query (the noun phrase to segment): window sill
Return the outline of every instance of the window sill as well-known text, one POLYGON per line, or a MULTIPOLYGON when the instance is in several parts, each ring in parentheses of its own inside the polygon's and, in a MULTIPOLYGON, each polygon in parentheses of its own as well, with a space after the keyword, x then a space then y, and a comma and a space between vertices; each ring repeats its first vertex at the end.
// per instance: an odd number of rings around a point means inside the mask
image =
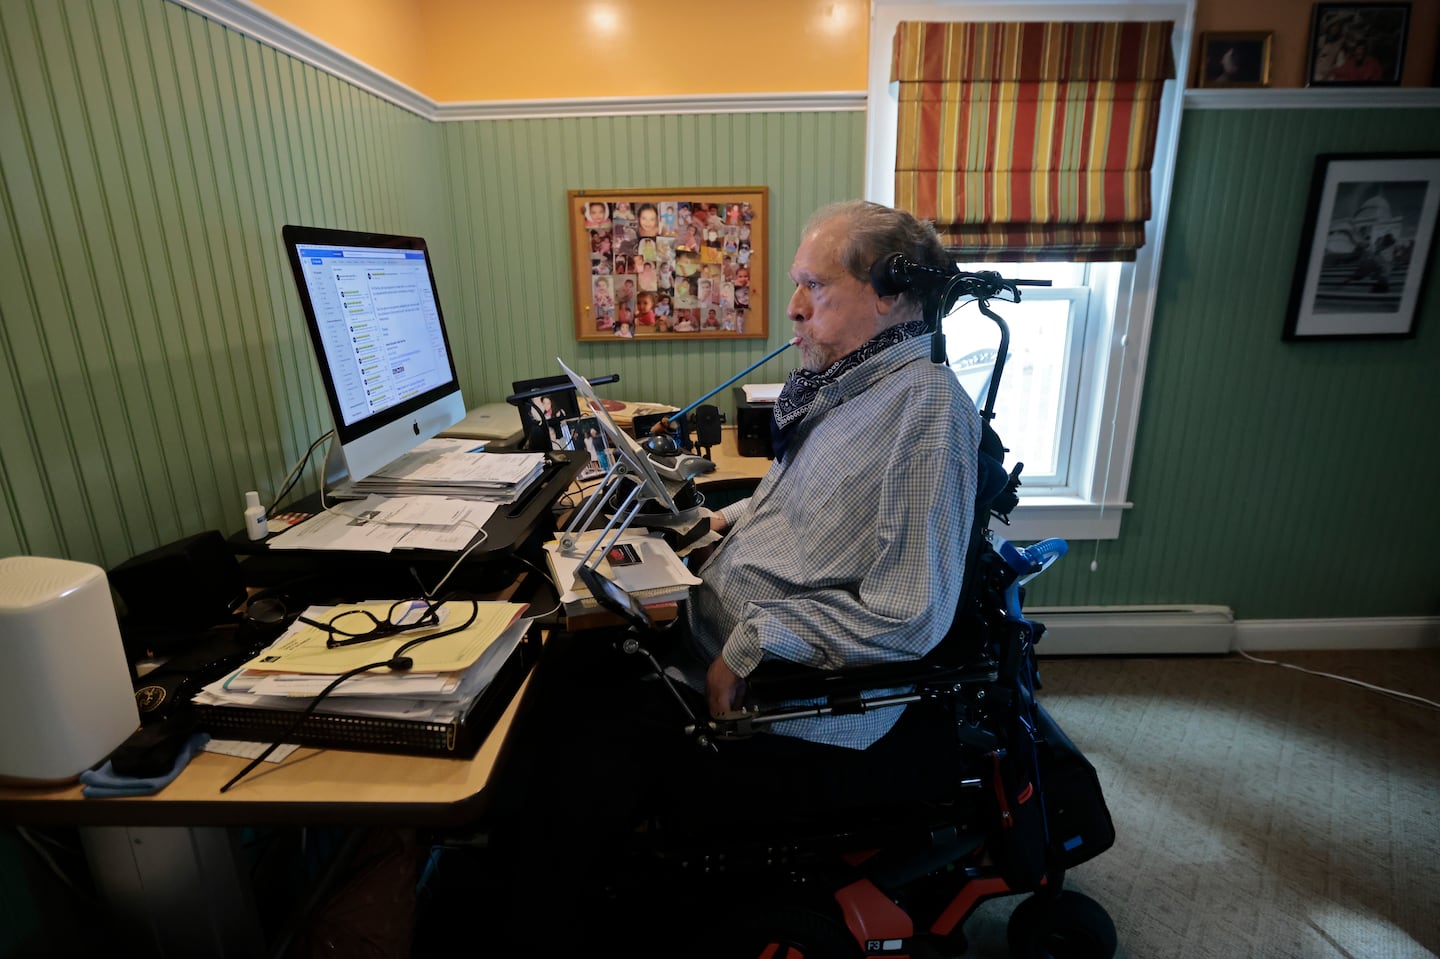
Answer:
POLYGON ((1029 496, 1022 498, 1008 526, 993 518, 989 527, 1006 539, 1018 542, 1030 542, 1053 537, 1063 538, 1069 541, 1118 539, 1123 514, 1134 504, 1125 502, 1102 505, 1075 497, 1057 496, 1029 496))

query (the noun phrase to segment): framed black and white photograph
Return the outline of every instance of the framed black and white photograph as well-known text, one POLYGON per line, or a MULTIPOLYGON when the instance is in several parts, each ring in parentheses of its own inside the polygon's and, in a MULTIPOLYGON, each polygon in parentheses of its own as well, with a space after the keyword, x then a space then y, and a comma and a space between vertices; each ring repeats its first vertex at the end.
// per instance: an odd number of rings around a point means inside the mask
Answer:
POLYGON ((1350 338, 1396 338, 1413 336, 1417 305, 1422 293, 1440 205, 1440 153, 1419 154, 1329 154, 1317 156, 1284 334, 1286 340, 1350 338))
POLYGON ((1352 86, 1399 85, 1405 58, 1411 3, 1316 3, 1313 9, 1306 78, 1306 86, 1352 86))

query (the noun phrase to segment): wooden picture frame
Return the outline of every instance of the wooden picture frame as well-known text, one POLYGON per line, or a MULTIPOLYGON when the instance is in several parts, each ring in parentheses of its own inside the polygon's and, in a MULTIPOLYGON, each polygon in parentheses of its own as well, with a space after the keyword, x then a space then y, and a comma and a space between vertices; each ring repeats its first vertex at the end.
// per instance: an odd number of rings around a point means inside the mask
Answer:
POLYGON ((1315 3, 1313 9, 1306 70, 1306 86, 1395 86, 1400 84, 1405 59, 1411 4, 1407 3, 1315 3))
POLYGON ((1239 32, 1207 32, 1201 34, 1197 86, 1204 88, 1227 88, 1268 87, 1270 82, 1271 55, 1274 31, 1243 31, 1239 32))
POLYGON ((1407 154, 1323 154, 1316 159, 1304 229, 1292 283, 1292 293, 1283 338, 1289 340, 1414 337, 1416 312, 1422 293, 1440 209, 1440 153, 1407 154))
POLYGON ((766 338, 767 187, 714 187, 661 189, 573 190, 567 192, 572 246, 576 339, 582 341, 609 341, 766 338))

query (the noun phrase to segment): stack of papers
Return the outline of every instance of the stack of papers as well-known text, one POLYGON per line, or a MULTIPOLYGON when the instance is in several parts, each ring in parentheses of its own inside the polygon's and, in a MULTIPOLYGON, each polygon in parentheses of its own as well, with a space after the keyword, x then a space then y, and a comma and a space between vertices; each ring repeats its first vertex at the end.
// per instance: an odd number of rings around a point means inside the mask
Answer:
MULTIPOLYGON (((644 604, 678 601, 686 597, 691 586, 699 585, 701 580, 693 575, 658 531, 627 530, 620 537, 608 556, 596 565, 599 571, 644 604)), ((576 548, 569 552, 563 551, 558 540, 546 544, 547 559, 564 607, 569 616, 600 609, 599 604, 574 572, 599 533, 593 530, 581 535, 576 548)))
POLYGON ((371 495, 361 500, 343 501, 267 540, 267 548, 273 550, 336 550, 389 552, 397 548, 457 551, 464 549, 482 529, 499 504, 434 496, 402 496, 386 497, 371 495))
POLYGON ((469 439, 438 437, 424 442, 378 471, 356 482, 343 484, 334 491, 335 496, 394 495, 429 495, 507 504, 514 503, 543 473, 546 462, 544 453, 487 453, 483 445, 469 439))
MULTIPOLYGON (((439 625, 427 629, 407 631, 383 639, 331 649, 326 646, 328 631, 297 621, 277 641, 236 672, 205 687, 193 697, 196 704, 299 712, 341 674, 360 666, 388 660, 400 646, 431 633, 444 632, 475 614, 475 620, 462 631, 411 647, 404 653, 415 663, 409 671, 392 671, 381 667, 349 677, 328 696, 320 708, 325 713, 444 723, 460 721, 513 653, 531 622, 521 617, 527 606, 515 603, 455 601, 441 604, 439 625)), ((303 616, 325 623, 347 610, 366 609, 382 621, 390 614, 391 600, 337 607, 310 607, 303 616)), ((426 604, 418 600, 412 609, 395 612, 394 621, 404 622, 402 615, 419 616, 426 604)))
POLYGON ((744 384, 743 389, 746 402, 753 403, 772 403, 776 402, 783 387, 783 383, 769 383, 767 384, 744 384))

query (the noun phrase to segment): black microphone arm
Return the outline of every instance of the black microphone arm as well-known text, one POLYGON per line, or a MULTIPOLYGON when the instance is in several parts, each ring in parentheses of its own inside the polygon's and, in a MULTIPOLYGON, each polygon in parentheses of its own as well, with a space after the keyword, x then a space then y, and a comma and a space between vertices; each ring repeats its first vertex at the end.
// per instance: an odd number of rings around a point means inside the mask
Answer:
POLYGON ((889 296, 912 291, 921 292, 940 288, 958 273, 954 268, 947 269, 931 267, 912 260, 900 253, 895 253, 877 260, 871 267, 870 280, 880 296, 889 296))
POLYGON ((1008 353, 1010 336, 1007 322, 990 308, 989 301, 996 297, 1019 303, 1021 298, 1019 286, 1051 286, 1050 280, 1007 280, 996 271, 969 272, 957 271, 949 279, 937 303, 934 331, 935 342, 932 346, 932 361, 949 363, 943 344, 942 319, 953 309, 960 298, 969 297, 975 301, 980 312, 996 324, 999 330, 1000 342, 985 401, 980 410, 981 416, 987 423, 993 419, 999 387, 1008 353))

